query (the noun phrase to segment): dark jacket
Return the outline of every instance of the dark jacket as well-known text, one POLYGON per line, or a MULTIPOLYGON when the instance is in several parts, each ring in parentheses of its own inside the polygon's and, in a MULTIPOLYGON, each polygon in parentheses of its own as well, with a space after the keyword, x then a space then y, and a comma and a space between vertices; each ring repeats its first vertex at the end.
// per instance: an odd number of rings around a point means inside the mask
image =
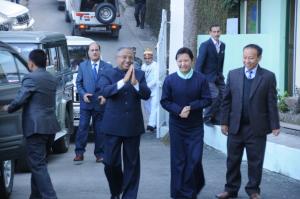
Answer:
POLYGON ((113 66, 101 60, 99 64, 98 75, 97 80, 95 80, 93 73, 93 69, 91 64, 91 60, 86 60, 79 65, 77 78, 76 81, 77 90, 79 94, 80 98, 80 108, 82 109, 91 110, 93 109, 97 111, 104 111, 104 107, 100 106, 97 93, 98 93, 97 87, 96 85, 103 71, 109 68, 113 68, 111 67, 113 66), (91 98, 91 102, 89 103, 84 102, 83 97, 85 93, 90 93, 94 95, 91 98))
POLYGON ((222 42, 220 46, 220 50, 218 54, 215 46, 211 38, 206 41, 200 44, 198 55, 195 66, 195 70, 204 74, 209 82, 215 82, 219 80, 223 81, 224 79, 223 74, 223 70, 225 51, 225 44, 222 42))
POLYGON ((54 134, 60 130, 59 124, 56 117, 55 113, 56 107, 56 91, 57 85, 55 77, 44 69, 40 68, 33 72, 25 75, 22 81, 22 86, 19 91, 16 97, 9 105, 8 112, 10 113, 15 111, 23 107, 22 120, 23 133, 26 138, 33 134, 54 134))
MULTIPOLYGON (((280 129, 279 121, 279 117, 277 105, 277 97, 276 82, 275 75, 271 72, 258 66, 255 77, 252 82, 251 89, 249 95, 249 115, 250 125, 256 135, 264 135, 270 133, 274 129, 280 129)), ((229 71, 225 92, 222 105, 222 114, 221 125, 229 125, 229 133, 233 134, 237 133, 240 127, 242 112, 242 107, 244 80, 243 82, 244 74, 244 67, 229 71)))
POLYGON ((124 85, 121 89, 117 90, 117 82, 125 77, 125 72, 116 67, 112 69, 107 70, 101 75, 99 83, 100 88, 100 94, 107 98, 105 111, 102 122, 102 129, 105 134, 128 137, 132 136, 136 136, 141 134, 145 132, 144 125, 143 117, 141 107, 141 99, 146 100, 150 98, 151 91, 147 86, 145 78, 144 72, 140 70, 135 70, 136 79, 138 80, 139 84, 139 91, 136 90, 129 82, 124 85))
POLYGON ((145 4, 146 2, 146 0, 135 0, 135 3, 138 4, 140 3, 145 4))

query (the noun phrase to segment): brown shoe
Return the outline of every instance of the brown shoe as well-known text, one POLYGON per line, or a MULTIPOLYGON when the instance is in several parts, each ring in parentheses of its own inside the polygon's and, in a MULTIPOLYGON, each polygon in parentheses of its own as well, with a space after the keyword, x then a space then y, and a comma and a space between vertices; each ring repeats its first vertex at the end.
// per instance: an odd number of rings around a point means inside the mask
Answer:
POLYGON ((84 160, 84 156, 82 155, 76 155, 74 159, 72 160, 75 162, 80 162, 84 160))
POLYGON ((96 157, 96 162, 98 163, 102 163, 104 159, 101 157, 96 157))
POLYGON ((226 191, 223 192, 216 195, 216 198, 220 199, 224 199, 237 198, 237 193, 230 193, 226 191))
POLYGON ((258 193, 254 193, 250 195, 250 199, 261 199, 261 197, 258 193))

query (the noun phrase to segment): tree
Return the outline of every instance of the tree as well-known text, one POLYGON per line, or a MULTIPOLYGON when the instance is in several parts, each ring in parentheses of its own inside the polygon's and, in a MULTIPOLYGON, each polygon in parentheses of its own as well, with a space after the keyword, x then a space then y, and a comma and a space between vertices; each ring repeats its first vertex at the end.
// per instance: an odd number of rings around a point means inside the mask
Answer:
POLYGON ((192 50, 194 55, 196 56, 197 49, 197 38, 199 26, 198 28, 199 11, 199 8, 198 3, 199 5, 199 0, 184 0, 184 37, 183 42, 184 46, 189 48, 192 50))

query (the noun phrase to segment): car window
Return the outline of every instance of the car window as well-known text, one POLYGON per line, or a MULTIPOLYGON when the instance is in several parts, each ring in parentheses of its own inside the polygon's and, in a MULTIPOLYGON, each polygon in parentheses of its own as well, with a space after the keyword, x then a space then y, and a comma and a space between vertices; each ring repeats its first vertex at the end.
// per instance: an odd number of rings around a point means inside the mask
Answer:
POLYGON ((20 82, 20 78, 18 74, 18 71, 16 66, 15 61, 16 58, 10 53, 6 51, 0 50, 0 85, 4 84, 13 83, 18 83, 20 82))
POLYGON ((72 69, 72 70, 76 72, 78 70, 78 66, 80 63, 88 58, 87 52, 88 50, 88 46, 68 46, 69 56, 70 61, 72 69))
POLYGON ((25 74, 28 74, 29 72, 25 65, 17 58, 15 58, 15 61, 19 72, 20 80, 22 80, 25 74))
POLYGON ((28 61, 29 54, 32 50, 37 49, 38 49, 38 45, 36 44, 31 44, 27 43, 29 44, 23 43, 10 43, 11 46, 16 49, 19 54, 21 54, 24 59, 28 61))
POLYGON ((47 59, 47 69, 52 73, 56 73, 60 71, 59 60, 58 54, 57 52, 57 48, 53 47, 54 48, 50 48, 46 49, 47 59))
POLYGON ((66 69, 69 67, 68 58, 68 52, 66 47, 65 46, 61 46, 59 47, 58 48, 59 56, 59 60, 61 68, 66 69))

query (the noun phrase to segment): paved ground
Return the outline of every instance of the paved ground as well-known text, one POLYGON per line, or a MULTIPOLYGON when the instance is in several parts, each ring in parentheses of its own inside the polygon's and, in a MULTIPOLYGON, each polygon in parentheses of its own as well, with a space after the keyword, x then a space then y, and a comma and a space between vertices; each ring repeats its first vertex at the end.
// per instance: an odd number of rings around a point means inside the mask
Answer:
MULTIPOLYGON (((59 199, 109 199, 109 192, 108 185, 103 170, 103 165, 95 162, 93 154, 93 144, 89 143, 88 145, 84 163, 81 165, 74 165, 72 160, 74 156, 74 145, 72 145, 68 153, 50 156, 49 163, 49 170, 59 199)), ((169 199, 169 183, 170 177, 169 160, 170 162, 169 146, 164 144, 152 134, 146 134, 142 137, 141 148, 141 179, 138 199, 169 199)), ((109 60, 114 58, 114 53, 117 47, 124 46, 138 46, 138 56, 141 57, 143 48, 150 46, 155 48, 155 41, 148 29, 142 30, 135 28, 133 16, 133 8, 125 6, 126 10, 123 14, 123 28, 119 40, 116 41, 102 35, 90 35, 104 45, 104 57, 109 60)), ((216 193, 222 191, 225 181, 226 164, 226 159, 225 155, 209 147, 205 147, 203 161, 206 179, 206 185, 200 194, 198 198, 205 199, 212 199, 216 193)), ((56 8, 57 5, 55 0, 30 0, 29 6, 36 21, 35 30, 41 30, 60 31, 66 34, 70 34, 70 25, 64 22, 64 16, 63 12, 58 12, 56 8), (47 22, 42 20, 47 16, 47 22)), ((262 197, 265 199, 300 199, 300 182, 284 176, 268 171, 264 171, 262 185, 262 197)), ((15 174, 14 189, 10 199, 24 199, 28 198, 30 190, 30 175, 25 173, 15 174)), ((243 163, 242 167, 243 185, 247 182, 247 164, 243 163)), ((240 199, 248 198, 243 188, 242 188, 239 195, 240 199)))
MULTIPOLYGON (((103 164, 96 163, 92 153, 94 145, 90 143, 87 148, 86 159, 82 165, 74 165, 72 161, 74 155, 73 151, 74 147, 73 144, 67 154, 52 155, 49 161, 49 170, 56 190, 59 198, 64 199, 94 199, 98 198, 109 199, 109 191, 103 170, 103 164)), ((170 177, 169 164, 169 146, 156 139, 153 134, 145 134, 142 139, 141 148, 141 179, 138 199, 165 199, 169 198, 169 181, 170 177)), ((198 198, 201 199, 209 199, 214 198, 214 194, 222 191, 225 180, 225 165, 226 159, 225 155, 209 147, 205 147, 203 161, 206 179, 206 185, 198 198)), ((270 199, 299 199, 300 193, 300 182, 284 176, 268 171, 264 171, 261 189, 263 198, 270 199)), ((30 188, 29 184, 30 178, 30 174, 16 174, 14 188, 11 199, 21 199, 28 198, 30 188)), ((246 162, 242 166, 243 186, 247 180, 246 162)), ((240 191, 239 199, 243 199, 248 198, 243 188, 240 191)))

